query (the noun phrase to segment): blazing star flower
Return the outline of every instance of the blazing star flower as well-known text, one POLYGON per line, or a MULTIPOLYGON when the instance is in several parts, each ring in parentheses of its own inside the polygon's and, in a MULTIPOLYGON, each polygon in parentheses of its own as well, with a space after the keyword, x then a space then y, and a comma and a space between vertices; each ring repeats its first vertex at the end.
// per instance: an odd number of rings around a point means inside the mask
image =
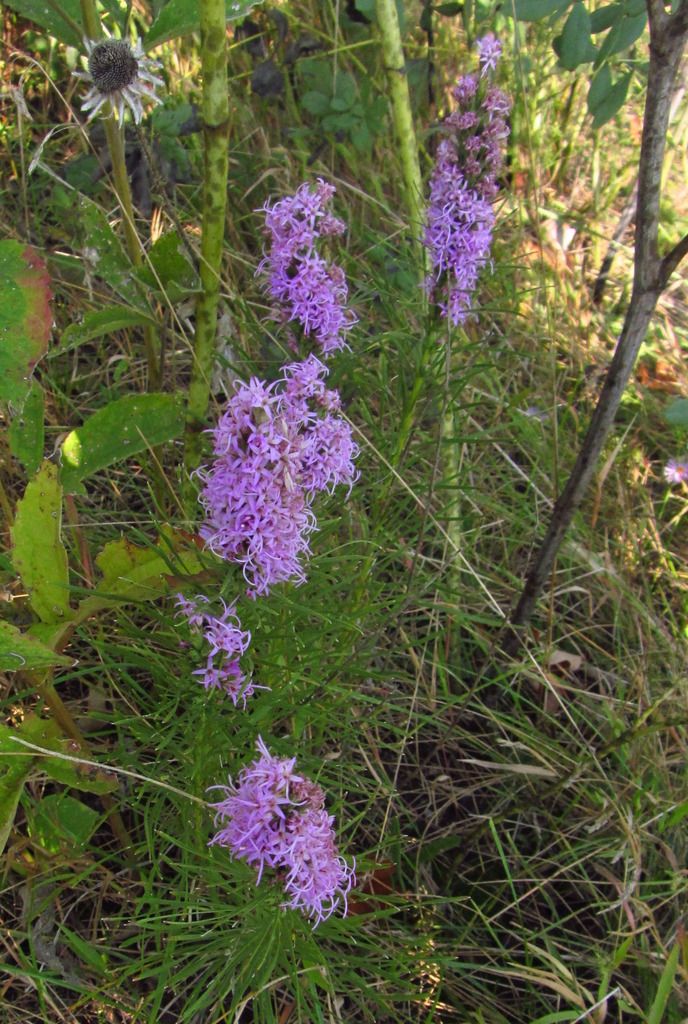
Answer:
POLYGON ((430 181, 430 195, 424 241, 430 254, 431 272, 426 282, 427 291, 434 296, 439 289, 447 295, 440 302, 440 311, 456 326, 463 324, 471 313, 473 297, 481 271, 489 264, 494 222, 491 202, 498 190, 497 177, 502 165, 502 145, 509 132, 505 119, 511 105, 504 93, 489 82, 501 53, 501 45, 491 34, 478 41, 480 76, 464 75, 452 90, 458 108, 445 118, 442 127, 447 134, 438 145, 436 162, 430 181))
POLYGON ((481 68, 481 77, 494 73, 495 70, 502 53, 502 48, 501 44, 491 32, 484 37, 476 41, 479 54, 479 60, 481 68))
POLYGON ((681 483, 688 482, 688 460, 680 460, 670 459, 664 468, 663 474, 668 483, 681 483))
POLYGON ((347 307, 348 289, 344 270, 326 260, 317 250, 317 241, 322 238, 342 234, 346 229, 344 223, 329 212, 327 208, 335 191, 335 187, 319 179, 314 189, 307 183, 302 185, 295 194, 271 205, 267 203, 261 208, 265 215, 265 231, 270 241, 268 252, 258 267, 258 273, 267 274, 267 288, 274 301, 283 308, 284 320, 300 322, 305 336, 313 335, 325 355, 345 346, 345 336, 357 319, 347 307))
POLYGON ((88 61, 88 70, 73 72, 74 76, 92 85, 81 107, 82 111, 90 111, 88 121, 92 120, 105 104, 109 103, 121 122, 124 116, 125 105, 129 107, 136 123, 140 122, 143 116, 142 100, 157 104, 163 102, 156 94, 156 88, 165 86, 163 81, 152 72, 161 66, 159 62, 145 56, 140 40, 136 39, 133 49, 128 41, 106 37, 99 40, 84 40, 88 61))
POLYGON ((295 772, 296 758, 275 758, 260 737, 256 743, 260 757, 240 771, 236 785, 224 787, 225 799, 213 805, 216 811, 215 823, 222 827, 208 844, 227 847, 234 858, 244 860, 257 871, 257 885, 266 869, 275 870, 288 898, 284 906, 301 910, 317 924, 331 915, 341 902, 347 913, 347 895, 355 881, 354 865, 350 867, 338 853, 333 826, 335 819, 324 810, 325 797, 321 787, 295 772))
POLYGON ((236 382, 236 391, 214 431, 214 464, 199 473, 203 486, 200 499, 206 510, 207 519, 200 532, 211 550, 218 556, 241 564, 252 595, 266 594, 274 584, 290 580, 301 583, 306 579, 302 561, 309 552, 309 535, 318 527, 311 505, 319 491, 332 492, 340 482, 351 486, 357 477, 353 463, 358 451, 347 422, 335 413, 339 406, 339 394, 325 387, 326 367, 312 354, 306 361, 285 366, 281 380, 268 384, 254 377, 248 384, 236 382))
POLYGON ((208 611, 209 600, 199 594, 193 601, 178 593, 176 603, 180 614, 184 616, 191 627, 201 631, 209 647, 206 665, 193 673, 207 690, 218 689, 227 694, 236 706, 240 700, 244 708, 248 697, 252 696, 256 689, 266 689, 252 682, 251 678, 247 679, 240 666, 239 659, 248 649, 251 639, 250 631, 241 630, 241 623, 236 612, 236 601, 228 606, 222 601, 223 611, 218 618, 208 611))

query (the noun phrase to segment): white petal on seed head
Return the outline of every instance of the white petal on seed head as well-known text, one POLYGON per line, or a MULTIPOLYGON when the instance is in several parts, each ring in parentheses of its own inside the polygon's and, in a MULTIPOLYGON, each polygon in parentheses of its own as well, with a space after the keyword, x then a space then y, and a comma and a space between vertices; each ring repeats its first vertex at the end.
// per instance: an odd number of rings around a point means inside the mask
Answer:
POLYGON ((82 104, 82 111, 91 111, 87 121, 92 120, 105 104, 109 103, 114 114, 122 121, 124 117, 125 106, 128 106, 136 123, 140 122, 143 116, 143 101, 158 105, 163 101, 156 93, 155 89, 164 87, 164 80, 151 72, 161 66, 159 62, 146 56, 139 38, 132 43, 114 38, 106 32, 105 37, 99 40, 84 39, 84 45, 87 56, 88 71, 73 72, 74 76, 91 85, 82 104), (98 46, 103 46, 103 54, 95 62, 91 59, 98 46), (118 66, 118 57, 122 60, 118 66))

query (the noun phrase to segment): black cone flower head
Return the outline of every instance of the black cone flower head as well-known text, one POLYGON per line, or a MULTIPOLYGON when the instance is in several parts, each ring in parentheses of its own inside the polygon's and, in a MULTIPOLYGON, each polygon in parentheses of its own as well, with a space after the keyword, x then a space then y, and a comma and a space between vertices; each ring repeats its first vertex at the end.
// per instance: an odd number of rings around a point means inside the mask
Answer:
POLYGON ((135 81, 139 69, 138 62, 134 56, 129 43, 122 40, 107 39, 96 43, 88 59, 88 69, 94 85, 101 93, 108 94, 129 86, 135 81))
POLYGON ((129 108, 136 123, 140 122, 143 116, 143 103, 156 104, 161 102, 155 91, 165 84, 154 72, 161 66, 158 62, 146 56, 138 39, 132 45, 128 41, 107 37, 100 40, 84 40, 87 56, 87 71, 74 71, 74 76, 91 85, 82 105, 82 110, 89 113, 89 121, 103 108, 112 110, 123 121, 125 107, 129 108))

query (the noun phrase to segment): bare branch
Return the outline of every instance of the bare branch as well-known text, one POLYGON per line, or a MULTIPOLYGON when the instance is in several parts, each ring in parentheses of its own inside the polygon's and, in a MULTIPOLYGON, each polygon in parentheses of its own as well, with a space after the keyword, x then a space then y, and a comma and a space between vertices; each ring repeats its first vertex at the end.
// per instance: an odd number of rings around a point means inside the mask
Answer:
POLYGON ((688 246, 688 241, 683 240, 661 261, 658 254, 658 232, 662 167, 674 84, 688 33, 688 0, 683 0, 675 15, 669 18, 660 0, 647 0, 650 28, 650 59, 638 178, 633 288, 622 331, 595 410, 572 473, 555 505, 547 533, 531 564, 521 596, 510 616, 509 625, 499 639, 504 653, 514 654, 520 642, 519 628, 529 621, 539 597, 550 576, 558 550, 575 512, 580 506, 594 474, 597 462, 613 424, 624 391, 665 281, 665 270, 675 267, 688 246), (683 32, 676 32, 677 16, 683 12, 687 17, 683 32))
POLYGON ((659 272, 660 285, 662 289, 667 285, 671 276, 685 256, 688 255, 688 234, 686 234, 666 255, 662 260, 659 272))

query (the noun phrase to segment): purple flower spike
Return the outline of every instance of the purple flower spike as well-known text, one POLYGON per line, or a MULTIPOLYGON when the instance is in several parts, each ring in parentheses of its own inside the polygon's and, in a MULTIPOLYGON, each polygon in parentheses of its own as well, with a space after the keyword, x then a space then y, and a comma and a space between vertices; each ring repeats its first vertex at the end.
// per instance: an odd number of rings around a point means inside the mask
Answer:
POLYGON ((313 355, 308 360, 283 367, 283 378, 271 385, 253 379, 249 385, 236 382, 236 390, 214 432, 215 463, 199 474, 204 483, 200 499, 208 514, 201 533, 211 550, 220 557, 241 564, 247 583, 256 596, 266 594, 274 584, 291 580, 300 584, 306 579, 302 563, 309 550, 309 535, 318 527, 311 505, 318 491, 332 492, 340 482, 351 486, 356 478, 354 460, 358 452, 348 423, 334 413, 339 407, 339 395, 325 387, 326 367, 313 355))
POLYGON ((480 76, 464 75, 452 91, 458 106, 442 123, 447 136, 438 144, 436 163, 430 181, 430 195, 424 241, 430 255, 431 271, 425 286, 432 297, 441 289, 440 312, 456 326, 463 324, 471 314, 474 294, 481 271, 489 264, 494 222, 494 215, 491 204, 498 190, 497 177, 502 165, 502 144, 508 133, 506 118, 511 105, 504 93, 489 82, 501 54, 501 43, 491 34, 478 41, 480 76))
POLYGON ((325 355, 346 346, 345 335, 357 321, 355 315, 346 308, 348 289, 345 274, 341 268, 327 261, 317 252, 316 245, 320 238, 342 234, 346 229, 344 223, 332 215, 327 208, 335 191, 333 186, 319 179, 314 189, 307 183, 300 186, 295 195, 281 200, 273 205, 267 204, 261 209, 265 212, 265 229, 270 241, 268 253, 260 263, 258 273, 266 273, 268 291, 277 304, 283 308, 284 320, 300 322, 305 336, 313 335, 325 355))
POLYGON ((235 610, 236 602, 228 606, 223 602, 223 614, 218 617, 212 615, 207 609, 209 602, 207 598, 199 595, 192 601, 179 594, 176 602, 180 614, 186 618, 190 626, 201 631, 210 648, 205 667, 192 673, 207 690, 219 689, 228 695, 236 706, 240 702, 245 708, 247 699, 258 689, 265 689, 245 677, 238 660, 248 649, 251 639, 250 631, 241 630, 241 624, 235 610))
POLYGON ((355 882, 354 866, 349 866, 338 853, 333 827, 334 819, 324 808, 324 795, 321 787, 295 772, 295 758, 279 758, 272 756, 260 737, 256 745, 261 756, 240 771, 236 785, 223 786, 225 798, 214 805, 217 825, 222 827, 209 843, 227 847, 234 858, 244 860, 257 871, 257 885, 261 880, 265 869, 274 869, 288 899, 284 906, 300 910, 317 924, 331 915, 341 903, 346 914, 348 893, 355 882))
POLYGON ((492 33, 488 33, 485 37, 477 40, 477 45, 481 70, 481 77, 494 73, 498 62, 502 53, 502 48, 501 44, 492 33))
POLYGON ((678 460, 672 459, 667 462, 663 472, 665 479, 670 483, 681 483, 688 482, 688 460, 678 460))

